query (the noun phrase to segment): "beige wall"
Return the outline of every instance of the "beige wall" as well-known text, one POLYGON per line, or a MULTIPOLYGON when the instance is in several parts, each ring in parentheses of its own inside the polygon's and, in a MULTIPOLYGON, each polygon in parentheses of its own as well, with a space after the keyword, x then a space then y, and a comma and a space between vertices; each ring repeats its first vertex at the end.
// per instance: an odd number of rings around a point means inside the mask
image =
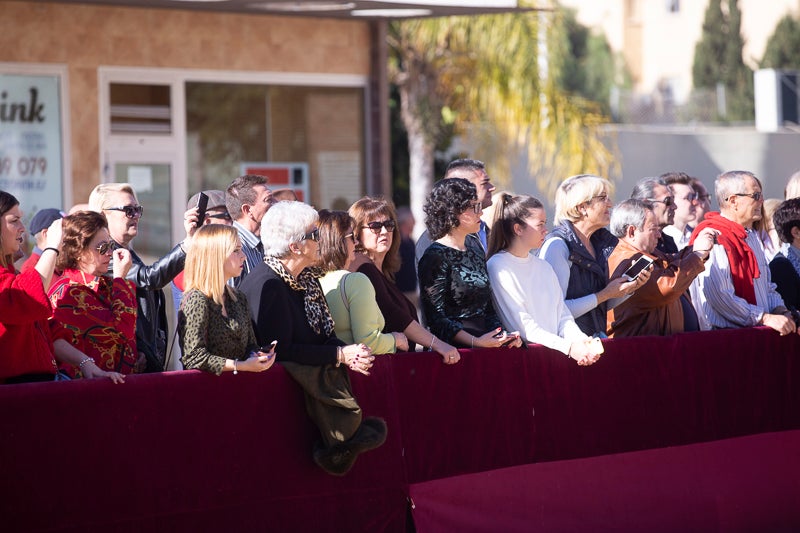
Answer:
POLYGON ((153 67, 369 75, 369 28, 366 22, 337 21, 319 19, 208 13, 177 10, 122 8, 88 5, 70 5, 26 2, 0 2, 0 62, 43 63, 67 64, 68 68, 71 123, 70 127, 74 199, 86 198, 89 192, 100 180, 97 69, 101 66, 153 67))

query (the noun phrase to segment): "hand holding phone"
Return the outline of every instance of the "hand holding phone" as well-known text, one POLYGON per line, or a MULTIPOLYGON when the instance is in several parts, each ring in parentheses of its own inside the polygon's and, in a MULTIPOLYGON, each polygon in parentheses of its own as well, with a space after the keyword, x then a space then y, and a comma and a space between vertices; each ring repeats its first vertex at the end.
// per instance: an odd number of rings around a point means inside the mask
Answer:
POLYGON ((207 207, 209 199, 208 195, 200 191, 198 198, 196 207, 198 208, 197 219, 195 226, 199 228, 204 224, 207 207))
POLYGON ((278 341, 277 340, 273 340, 269 345, 263 346, 258 350, 261 352, 270 355, 274 355, 274 350, 276 346, 278 341))
POLYGON ((653 263, 653 259, 646 256, 640 256, 621 276, 629 281, 634 281, 641 273, 653 263))

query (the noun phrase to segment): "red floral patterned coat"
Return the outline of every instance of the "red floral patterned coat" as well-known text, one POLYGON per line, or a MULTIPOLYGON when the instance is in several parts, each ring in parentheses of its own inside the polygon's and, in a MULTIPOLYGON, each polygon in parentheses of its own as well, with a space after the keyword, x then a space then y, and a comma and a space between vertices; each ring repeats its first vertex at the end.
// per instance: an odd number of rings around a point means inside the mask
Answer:
MULTIPOLYGON (((138 356, 135 333, 137 306, 134 282, 119 278, 97 277, 85 274, 78 270, 67 269, 52 285, 49 292, 49 298, 54 311, 53 316, 54 337, 63 337, 94 360, 100 369, 128 374, 132 372, 138 356)), ((80 377, 79 367, 63 363, 61 368, 73 377, 80 377)))

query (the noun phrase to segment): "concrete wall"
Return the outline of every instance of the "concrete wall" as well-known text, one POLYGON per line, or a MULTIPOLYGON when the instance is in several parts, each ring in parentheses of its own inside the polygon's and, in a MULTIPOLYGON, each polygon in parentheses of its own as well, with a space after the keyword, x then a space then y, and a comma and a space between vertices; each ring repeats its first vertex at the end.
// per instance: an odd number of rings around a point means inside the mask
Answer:
POLYGON ((258 71, 369 75, 369 28, 366 22, 194 12, 183 10, 124 8, 92 5, 58 4, 7 1, 0 4, 0 62, 64 64, 68 66, 71 150, 74 198, 84 198, 100 180, 99 158, 98 67, 103 66, 188 68, 213 70, 258 71))
MULTIPOLYGON (((604 132, 607 145, 616 145, 618 162, 621 170, 619 174, 608 176, 615 184, 614 202, 628 198, 636 181, 647 176, 656 176, 668 171, 683 171, 702 180, 713 196, 713 184, 717 175, 728 170, 751 170, 762 181, 766 198, 783 199, 783 190, 791 174, 800 169, 800 133, 761 133, 749 128, 708 128, 688 130, 673 130, 628 126, 608 126, 604 132)), ((553 197, 540 191, 521 165, 517 165, 509 182, 498 184, 498 189, 505 187, 518 193, 534 195, 545 203, 549 219, 552 222, 554 202, 553 197)), ((716 201, 712 200, 714 211, 718 208, 716 201)))

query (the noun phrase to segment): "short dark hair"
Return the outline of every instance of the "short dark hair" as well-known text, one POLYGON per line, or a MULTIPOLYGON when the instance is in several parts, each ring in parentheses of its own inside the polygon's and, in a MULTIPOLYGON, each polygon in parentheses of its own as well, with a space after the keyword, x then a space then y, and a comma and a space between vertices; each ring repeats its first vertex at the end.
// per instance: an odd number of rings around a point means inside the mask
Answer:
POLYGON ((432 240, 436 240, 446 235, 454 228, 459 226, 458 216, 470 207, 470 203, 477 200, 477 189, 471 182, 462 178, 451 178, 437 182, 433 187, 423 208, 426 215, 425 223, 432 240))
POLYGON ((354 219, 345 211, 332 211, 324 209, 318 212, 319 242, 320 266, 325 272, 344 269, 348 259, 348 246, 344 236, 353 231, 354 219))
POLYGON ((664 180, 667 185, 680 184, 691 186, 691 182, 692 178, 687 174, 683 172, 667 172, 659 176, 660 179, 664 180))
POLYGON ((78 261, 81 254, 89 245, 91 241, 101 229, 109 227, 105 215, 94 211, 79 211, 63 218, 62 226, 63 240, 61 252, 58 256, 56 268, 61 270, 78 268, 78 261))
POLYGON ((800 197, 782 201, 773 214, 773 224, 779 236, 783 242, 790 243, 794 242, 790 231, 795 227, 800 228, 800 197))
POLYGON ((236 178, 226 189, 226 208, 233 220, 238 220, 241 216, 242 205, 247 204, 251 205, 255 203, 257 197, 253 187, 256 185, 265 185, 269 182, 267 176, 248 174, 236 178))
POLYGON ((447 179, 455 177, 464 177, 460 175, 461 171, 466 170, 472 172, 485 171, 485 164, 481 161, 472 159, 462 158, 451 161, 448 165, 445 172, 444 178, 447 179))

